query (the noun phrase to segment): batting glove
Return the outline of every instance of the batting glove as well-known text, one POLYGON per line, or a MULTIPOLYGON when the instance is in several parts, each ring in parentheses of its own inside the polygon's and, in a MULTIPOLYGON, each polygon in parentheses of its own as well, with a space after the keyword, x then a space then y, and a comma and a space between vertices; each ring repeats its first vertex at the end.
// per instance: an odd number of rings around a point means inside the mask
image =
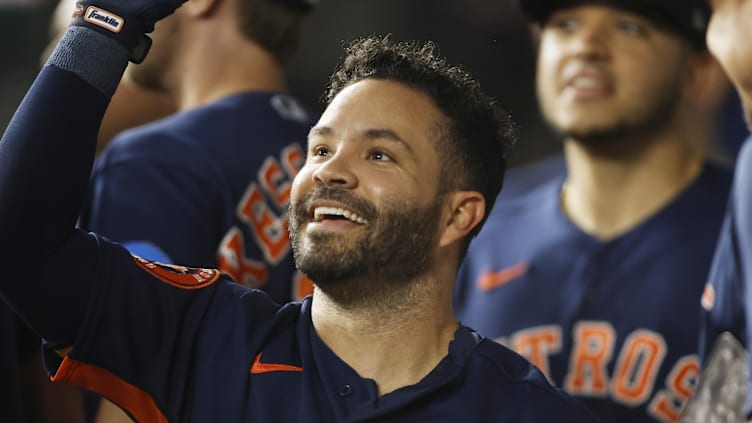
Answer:
POLYGON ((130 61, 141 64, 151 45, 151 40, 146 34, 152 32, 156 22, 173 13, 186 0, 83 0, 76 3, 73 15, 72 26, 83 26, 92 29, 116 40, 130 52, 130 61))

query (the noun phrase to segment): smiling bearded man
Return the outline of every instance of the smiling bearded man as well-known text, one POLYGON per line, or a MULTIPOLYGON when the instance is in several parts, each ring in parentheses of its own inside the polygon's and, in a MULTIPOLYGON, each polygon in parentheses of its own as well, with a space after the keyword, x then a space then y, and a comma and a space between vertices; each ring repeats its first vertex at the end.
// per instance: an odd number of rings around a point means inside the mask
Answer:
POLYGON ((290 206, 290 230, 293 252, 298 269, 314 281, 318 287, 343 305, 356 306, 373 305, 385 302, 385 296, 398 301, 414 297, 407 294, 419 284, 412 283, 432 266, 431 247, 436 241, 435 236, 441 214, 441 195, 437 195, 436 202, 425 208, 412 206, 400 199, 386 200, 381 212, 371 203, 341 189, 320 186, 290 206), (358 234, 348 237, 333 232, 316 232, 301 234, 301 227, 310 222, 319 222, 328 219, 343 219, 361 226, 358 234), (333 200, 348 207, 314 208, 312 202, 333 200))

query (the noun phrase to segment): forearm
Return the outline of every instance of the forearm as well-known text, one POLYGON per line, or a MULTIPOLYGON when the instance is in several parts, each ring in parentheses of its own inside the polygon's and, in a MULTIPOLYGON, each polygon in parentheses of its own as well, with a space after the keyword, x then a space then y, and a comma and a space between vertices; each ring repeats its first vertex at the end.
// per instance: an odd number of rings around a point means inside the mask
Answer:
POLYGON ((0 280, 0 293, 40 335, 47 337, 71 332, 82 318, 93 278, 96 257, 93 244, 80 243, 81 236, 75 236, 75 223, 85 194, 93 160, 99 123, 128 61, 128 53, 114 41, 85 28, 71 28, 62 40, 21 103, 0 142, 0 239, 2 243, 0 258, 3 276, 0 280))

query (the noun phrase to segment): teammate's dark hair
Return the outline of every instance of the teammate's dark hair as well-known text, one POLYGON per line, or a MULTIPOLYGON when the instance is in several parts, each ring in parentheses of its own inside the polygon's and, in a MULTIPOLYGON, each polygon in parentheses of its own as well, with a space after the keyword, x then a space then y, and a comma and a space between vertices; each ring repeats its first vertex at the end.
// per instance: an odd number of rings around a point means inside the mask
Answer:
POLYGON ((240 20, 240 30, 250 39, 255 41, 275 57, 280 64, 286 64, 289 60, 299 45, 308 13, 290 6, 282 2, 274 0, 239 0, 238 4, 240 20))
POLYGON ((439 132, 437 150, 442 162, 440 193, 456 189, 478 191, 483 195, 486 203, 486 213, 481 223, 470 234, 466 242, 476 235, 488 215, 503 184, 508 152, 516 138, 514 125, 506 112, 496 105, 496 101, 482 91, 479 83, 460 67, 447 65, 445 58, 439 57, 437 47, 431 42, 393 42, 389 36, 374 36, 353 41, 345 47, 345 56, 340 66, 331 77, 325 98, 327 105, 343 89, 349 85, 367 78, 393 80, 422 91, 431 96, 437 106, 449 120, 439 132))

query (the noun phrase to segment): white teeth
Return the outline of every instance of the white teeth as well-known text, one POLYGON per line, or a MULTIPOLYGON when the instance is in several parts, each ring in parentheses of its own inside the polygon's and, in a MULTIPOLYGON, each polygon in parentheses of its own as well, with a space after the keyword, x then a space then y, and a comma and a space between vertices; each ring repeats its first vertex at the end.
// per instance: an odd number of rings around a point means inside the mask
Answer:
POLYGON ((328 207, 316 207, 314 210, 314 219, 317 221, 322 221, 326 215, 333 216, 342 216, 347 219, 354 222, 361 224, 366 224, 368 221, 351 211, 342 208, 328 207))
POLYGON ((576 88, 598 88, 602 86, 602 84, 600 80, 596 78, 584 77, 579 77, 573 80, 572 85, 576 88))

